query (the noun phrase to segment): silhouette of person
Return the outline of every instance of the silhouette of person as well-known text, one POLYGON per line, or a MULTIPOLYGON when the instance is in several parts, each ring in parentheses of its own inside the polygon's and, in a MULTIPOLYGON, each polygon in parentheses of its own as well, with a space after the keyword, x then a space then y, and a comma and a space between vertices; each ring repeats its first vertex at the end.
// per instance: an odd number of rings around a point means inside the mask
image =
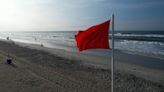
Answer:
POLYGON ((6 37, 7 40, 9 40, 9 37, 6 37))

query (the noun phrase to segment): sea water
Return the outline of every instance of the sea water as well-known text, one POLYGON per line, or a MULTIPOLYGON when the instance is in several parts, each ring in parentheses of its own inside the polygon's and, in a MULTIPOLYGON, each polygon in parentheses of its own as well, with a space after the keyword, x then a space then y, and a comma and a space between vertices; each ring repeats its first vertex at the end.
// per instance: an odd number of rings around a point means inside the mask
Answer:
MULTIPOLYGON (((115 39, 114 38, 115 45, 115 49, 129 53, 134 54, 139 54, 153 56, 157 57, 162 58, 164 57, 164 31, 115 31, 115 35, 114 33, 115 39)), ((75 31, 46 31, 38 32, 40 31, 35 31, 33 32, 0 32, 0 38, 2 39, 6 39, 8 36, 11 40, 15 41, 27 43, 38 44, 42 44, 46 47, 53 48, 62 49, 73 52, 77 52, 78 50, 76 46, 76 41, 75 43, 74 35, 78 33, 75 31)), ((105 56, 109 56, 109 50, 99 49, 95 49, 97 50, 89 50, 82 53, 99 55, 105 56)), ((111 42, 111 32, 109 35, 109 42, 110 46, 112 45, 111 42)))

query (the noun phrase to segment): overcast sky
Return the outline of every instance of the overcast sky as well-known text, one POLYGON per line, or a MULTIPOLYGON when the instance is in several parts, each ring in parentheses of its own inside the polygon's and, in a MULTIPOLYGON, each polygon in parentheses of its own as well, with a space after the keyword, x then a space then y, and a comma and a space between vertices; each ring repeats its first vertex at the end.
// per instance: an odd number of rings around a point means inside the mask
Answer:
POLYGON ((164 30, 164 0, 0 0, 0 31, 53 31, 66 30, 64 31, 71 30, 80 30, 85 29, 90 26, 95 24, 100 23, 109 19, 112 13, 116 14, 115 15, 115 29, 118 30, 164 30))

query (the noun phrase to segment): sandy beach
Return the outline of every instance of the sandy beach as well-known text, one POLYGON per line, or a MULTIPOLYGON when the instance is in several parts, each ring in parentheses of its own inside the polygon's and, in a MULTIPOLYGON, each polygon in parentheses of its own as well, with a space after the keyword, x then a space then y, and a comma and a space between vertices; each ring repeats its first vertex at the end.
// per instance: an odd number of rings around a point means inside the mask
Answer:
MULTIPOLYGON (((88 55, 81 53, 82 54, 73 53, 64 50, 47 48, 39 45, 27 44, 1 40, 0 43, 0 91, 3 92, 110 92, 111 88, 110 69, 110 57, 108 58, 100 57, 92 55, 88 55), (10 65, 6 63, 6 57, 9 52, 14 62, 10 65)), ((150 68, 130 63, 116 62, 117 69, 116 74, 116 91, 119 92, 164 92, 164 78, 163 80, 164 73, 162 69, 158 69, 150 68)))

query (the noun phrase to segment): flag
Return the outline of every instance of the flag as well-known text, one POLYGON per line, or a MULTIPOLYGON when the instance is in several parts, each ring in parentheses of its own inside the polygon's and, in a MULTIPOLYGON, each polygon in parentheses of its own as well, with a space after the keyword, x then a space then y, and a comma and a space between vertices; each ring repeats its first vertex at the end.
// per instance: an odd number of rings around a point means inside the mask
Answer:
POLYGON ((83 31, 79 31, 77 35, 75 35, 75 39, 77 46, 80 52, 81 51, 89 49, 110 49, 109 45, 108 36, 109 30, 110 20, 109 20, 107 21, 106 21, 100 24, 96 25, 93 26, 83 31))

